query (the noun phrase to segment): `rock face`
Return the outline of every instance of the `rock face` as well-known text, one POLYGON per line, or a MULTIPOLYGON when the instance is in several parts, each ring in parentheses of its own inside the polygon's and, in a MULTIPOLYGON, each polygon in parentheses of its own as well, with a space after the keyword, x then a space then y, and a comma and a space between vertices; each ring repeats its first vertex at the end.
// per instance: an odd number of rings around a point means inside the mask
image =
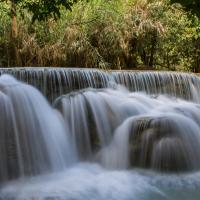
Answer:
POLYGON ((111 168, 117 168, 126 169, 129 167, 138 167, 156 170, 164 172, 180 172, 200 169, 200 151, 198 147, 200 143, 199 126, 200 128, 200 108, 198 104, 191 103, 181 100, 160 96, 156 97, 140 93, 132 93, 122 90, 110 90, 112 89, 100 90, 88 89, 86 90, 68 94, 57 99, 54 106, 59 109, 64 117, 65 123, 69 125, 77 151, 80 160, 96 160, 106 167, 111 168))
POLYGON ((188 164, 189 154, 188 155, 186 144, 185 146, 184 141, 179 138, 173 137, 167 137, 161 139, 156 143, 152 153, 151 165, 153 169, 157 169, 163 171, 170 172, 174 172, 187 171, 191 168, 188 164))
POLYGON ((151 118, 147 117, 136 121, 132 127, 131 132, 129 136, 129 149, 130 165, 133 167, 137 167, 148 168, 164 172, 180 172, 187 171, 191 170, 191 159, 190 155, 194 153, 191 147, 185 137, 180 133, 180 129, 177 128, 172 120, 166 117, 155 118, 151 118))
POLYGON ((88 90, 89 91, 83 91, 69 94, 69 95, 62 96, 55 101, 54 105, 62 114, 65 120, 65 124, 69 124, 70 130, 73 136, 74 142, 77 149, 77 153, 80 160, 89 160, 94 159, 96 153, 104 146, 109 144, 111 140, 113 132, 117 125, 116 115, 111 108, 101 96, 96 91, 92 91, 88 90))

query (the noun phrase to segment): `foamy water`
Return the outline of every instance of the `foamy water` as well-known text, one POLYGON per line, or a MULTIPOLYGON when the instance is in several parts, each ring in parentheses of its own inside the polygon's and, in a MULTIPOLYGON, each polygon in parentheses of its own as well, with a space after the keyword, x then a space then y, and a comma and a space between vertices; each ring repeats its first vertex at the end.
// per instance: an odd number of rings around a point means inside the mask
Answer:
MULTIPOLYGON (((64 69, 53 72, 48 70, 48 76, 52 84, 49 91, 50 101, 58 95, 63 95, 56 99, 52 106, 38 90, 31 86, 18 81, 9 75, 1 75, 0 81, 0 200, 144 200, 200 200, 200 114, 198 78, 185 74, 164 74, 154 73, 132 74, 126 73, 122 74, 114 73, 112 75, 95 71, 78 72, 72 70, 68 75, 64 69), (69 91, 76 87, 76 91, 65 95, 63 83, 70 85, 69 91), (76 75, 76 85, 71 77, 76 75), (165 85, 170 79, 172 85, 165 85), (110 87, 100 89, 98 87, 110 87), (119 82, 125 86, 118 85, 119 82), (55 90, 56 94, 51 92, 55 90)), ((21 74, 23 79, 30 72, 34 77, 35 85, 44 76, 43 72, 32 74, 34 72, 26 70, 21 74)))
POLYGON ((3 186, 0 192, 0 199, 7 200, 52 200, 108 200, 150 200, 148 199, 157 200, 198 200, 200 196, 200 173, 176 175, 161 175, 154 172, 136 169, 132 170, 121 171, 115 170, 109 171, 96 164, 86 163, 80 163, 60 173, 53 174, 19 180, 9 183, 3 186))

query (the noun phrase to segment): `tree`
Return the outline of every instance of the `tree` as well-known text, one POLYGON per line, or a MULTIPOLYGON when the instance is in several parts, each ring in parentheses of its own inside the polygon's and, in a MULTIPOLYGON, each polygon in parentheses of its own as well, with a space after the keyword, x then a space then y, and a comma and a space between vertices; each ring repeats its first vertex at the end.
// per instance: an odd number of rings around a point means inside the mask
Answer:
POLYGON ((42 21, 49 19, 47 18, 52 18, 56 19, 60 18, 61 14, 60 9, 61 11, 61 7, 65 8, 66 10, 70 10, 71 12, 71 6, 78 0, 25 0, 27 1, 22 0, 18 0, 19 4, 20 2, 21 7, 26 8, 29 12, 33 13, 32 18, 33 23, 35 20, 42 21))
POLYGON ((51 17, 52 18, 56 19, 60 18, 61 14, 61 7, 65 8, 67 10, 71 10, 71 6, 78 0, 0 0, 0 2, 8 2, 10 5, 11 14, 12 22, 12 31, 15 36, 17 33, 17 18, 17 7, 20 7, 20 10, 27 9, 31 14, 32 12, 32 22, 46 20, 51 17))
POLYGON ((15 60, 15 65, 21 65, 21 63, 17 45, 18 29, 17 18, 18 10, 23 16, 24 9, 25 9, 32 14, 32 22, 33 24, 36 20, 40 21, 44 21, 50 18, 56 19, 60 18, 61 14, 61 9, 62 7, 66 9, 67 10, 71 10, 71 6, 78 0, 0 0, 0 3, 6 3, 11 6, 10 7, 11 25, 11 46, 12 52, 10 56, 14 58, 15 60))
POLYGON ((187 11, 191 11, 192 13, 193 14, 198 15, 196 16, 200 17, 200 1, 198 0, 171 0, 171 3, 180 3, 187 11))
POLYGON ((199 25, 200 15, 200 0, 171 0, 171 3, 180 3, 186 11, 188 11, 193 15, 190 15, 191 20, 193 25, 194 25, 196 31, 195 32, 193 40, 193 45, 195 48, 195 60, 193 64, 193 71, 199 73, 200 71, 200 29, 199 25), (199 22, 196 24, 197 20, 199 22))

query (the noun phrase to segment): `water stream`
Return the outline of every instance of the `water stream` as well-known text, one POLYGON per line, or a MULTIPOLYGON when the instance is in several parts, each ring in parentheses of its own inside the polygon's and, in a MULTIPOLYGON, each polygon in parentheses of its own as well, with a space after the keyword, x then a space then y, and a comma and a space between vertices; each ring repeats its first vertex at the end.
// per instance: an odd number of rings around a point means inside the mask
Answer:
POLYGON ((120 200, 198 200, 200 195, 200 78, 192 74, 164 72, 108 72, 97 70, 84 69, 40 68, 19 68, 15 69, 0 69, 0 196, 0 200, 120 200))

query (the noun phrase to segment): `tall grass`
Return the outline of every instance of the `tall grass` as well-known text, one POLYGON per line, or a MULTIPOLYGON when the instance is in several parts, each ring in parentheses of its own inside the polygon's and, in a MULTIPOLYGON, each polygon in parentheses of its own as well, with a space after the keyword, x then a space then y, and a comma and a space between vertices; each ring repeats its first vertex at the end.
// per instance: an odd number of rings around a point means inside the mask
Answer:
MULTIPOLYGON (((109 0, 94 0, 89 2, 81 1, 73 6, 72 12, 63 12, 61 18, 57 21, 50 20, 45 22, 37 22, 31 25, 31 16, 27 13, 22 17, 18 16, 18 27, 17 48, 19 55, 20 62, 12 58, 12 42, 9 35, 10 28, 10 21, 6 4, 0 4, 0 65, 6 67, 19 65, 26 66, 85 67, 91 67, 107 69, 119 69, 148 68, 148 69, 170 67, 173 63, 167 63, 166 58, 167 52, 170 60, 171 50, 176 43, 171 44, 168 40, 173 37, 174 32, 170 33, 170 29, 178 12, 184 15, 184 20, 188 21, 185 12, 179 7, 174 7, 169 5, 167 0, 109 0), (173 14, 174 10, 177 13, 173 14)), ((180 59, 172 61, 175 66, 180 65, 180 59)), ((185 29, 186 23, 181 25, 185 29)))

